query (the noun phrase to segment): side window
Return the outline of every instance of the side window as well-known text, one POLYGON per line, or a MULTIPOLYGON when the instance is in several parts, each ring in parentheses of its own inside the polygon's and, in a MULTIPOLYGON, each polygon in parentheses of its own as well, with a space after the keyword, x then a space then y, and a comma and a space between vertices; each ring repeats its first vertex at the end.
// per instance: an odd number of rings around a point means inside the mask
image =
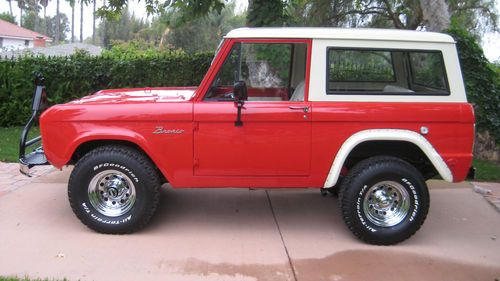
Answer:
MULTIPOLYGON (((232 48, 230 53, 217 74, 209 90, 205 96, 204 100, 230 100, 232 97, 233 86, 236 81, 244 81, 248 90, 248 101, 285 101, 290 100, 294 93, 294 91, 304 79, 305 73, 305 60, 306 44, 286 43, 235 43, 232 48), (301 56, 297 56, 299 52, 304 52, 303 60, 301 56), (301 49, 296 45, 304 45, 301 49)), ((304 95, 302 92, 302 100, 304 95)))
POLYGON ((420 86, 429 91, 438 90, 447 90, 446 84, 446 77, 444 71, 444 64, 441 53, 435 52, 410 52, 409 54, 412 77, 413 84, 420 86))
POLYGON ((329 52, 330 72, 329 81, 334 82, 395 82, 395 76, 391 53, 387 51, 372 51, 338 50, 332 50, 329 52))
POLYGON ((441 52, 435 51, 420 51, 373 49, 345 49, 329 48, 327 59, 327 94, 331 95, 335 94, 384 95, 449 95, 448 87, 443 60, 441 52))

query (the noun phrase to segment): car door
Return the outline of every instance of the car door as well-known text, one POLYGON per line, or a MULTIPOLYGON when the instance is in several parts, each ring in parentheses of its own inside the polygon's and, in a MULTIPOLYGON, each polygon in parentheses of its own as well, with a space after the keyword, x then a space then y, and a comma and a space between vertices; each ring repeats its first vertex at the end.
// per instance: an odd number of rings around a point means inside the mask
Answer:
POLYGON ((310 105, 304 98, 306 91, 305 83, 307 42, 288 42, 284 40, 274 42, 253 40, 234 43, 224 63, 220 68, 203 99, 194 103, 194 176, 308 176, 310 172, 311 140, 311 118, 310 105), (238 108, 233 98, 233 86, 234 81, 244 81, 248 90, 248 99, 244 101, 241 111, 241 127, 236 124, 238 108))

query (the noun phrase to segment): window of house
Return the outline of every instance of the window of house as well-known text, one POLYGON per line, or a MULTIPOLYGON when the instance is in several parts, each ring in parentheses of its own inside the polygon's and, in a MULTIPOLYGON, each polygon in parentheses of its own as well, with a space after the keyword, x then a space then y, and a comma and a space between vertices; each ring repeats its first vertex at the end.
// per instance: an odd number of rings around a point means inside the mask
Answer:
POLYGON ((437 51, 402 50, 374 49, 347 49, 329 48, 327 59, 327 94, 356 94, 404 95, 449 95, 449 91, 444 64, 441 52, 437 51))
POLYGON ((27 48, 29 45, 29 40, 25 40, 24 43, 24 44, 27 48))

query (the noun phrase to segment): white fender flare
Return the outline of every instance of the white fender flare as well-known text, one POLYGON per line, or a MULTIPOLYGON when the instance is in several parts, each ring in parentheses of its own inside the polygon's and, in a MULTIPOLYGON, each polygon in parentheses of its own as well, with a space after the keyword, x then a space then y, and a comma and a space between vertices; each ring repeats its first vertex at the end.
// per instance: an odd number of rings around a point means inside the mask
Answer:
POLYGON ((340 173, 345 161, 352 150, 359 144, 368 141, 377 141, 381 140, 396 141, 403 141, 410 142, 418 146, 425 154, 443 179, 448 182, 453 182, 453 176, 448 166, 429 141, 421 135, 413 131, 397 129, 371 129, 358 132, 347 139, 343 144, 335 157, 323 188, 329 188, 333 186, 337 183, 340 173))

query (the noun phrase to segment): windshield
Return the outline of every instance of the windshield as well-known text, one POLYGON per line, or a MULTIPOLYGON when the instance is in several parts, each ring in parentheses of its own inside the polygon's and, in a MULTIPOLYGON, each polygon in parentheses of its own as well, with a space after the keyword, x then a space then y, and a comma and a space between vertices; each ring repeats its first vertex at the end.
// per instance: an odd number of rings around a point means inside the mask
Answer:
POLYGON ((222 39, 219 43, 217 48, 214 54, 214 56, 211 62, 211 66, 212 65, 220 50, 224 42, 224 39, 222 39))

